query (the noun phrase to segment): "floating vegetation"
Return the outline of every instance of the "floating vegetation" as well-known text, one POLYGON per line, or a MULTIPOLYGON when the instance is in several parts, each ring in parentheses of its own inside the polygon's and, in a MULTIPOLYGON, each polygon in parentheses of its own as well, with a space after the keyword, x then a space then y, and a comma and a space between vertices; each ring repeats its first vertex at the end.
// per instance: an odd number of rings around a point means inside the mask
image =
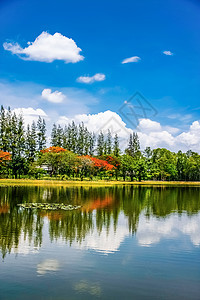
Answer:
POLYGON ((18 206, 19 206, 26 209, 34 209, 51 210, 64 210, 68 211, 75 210, 81 208, 81 206, 73 205, 66 205, 62 203, 61 204, 55 203, 26 203, 24 204, 18 204, 18 206))

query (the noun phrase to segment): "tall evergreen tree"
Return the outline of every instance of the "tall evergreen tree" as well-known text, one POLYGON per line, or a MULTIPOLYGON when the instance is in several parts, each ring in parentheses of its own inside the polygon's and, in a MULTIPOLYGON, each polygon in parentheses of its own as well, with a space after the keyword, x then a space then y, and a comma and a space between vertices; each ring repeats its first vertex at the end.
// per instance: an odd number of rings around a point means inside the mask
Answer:
POLYGON ((89 133, 89 155, 92 156, 94 155, 95 143, 95 134, 93 133, 89 133))
POLYGON ((31 162, 33 162, 36 155, 36 150, 37 145, 36 143, 37 139, 36 126, 35 122, 33 121, 30 129, 30 125, 28 123, 26 134, 26 155, 27 159, 31 162))
POLYGON ((117 158, 120 154, 119 143, 119 139, 117 133, 116 133, 114 138, 113 153, 117 158))
POLYGON ((80 124, 79 125, 78 130, 78 134, 77 141, 76 150, 77 154, 82 155, 84 154, 85 140, 85 131, 84 124, 82 123, 80 124))
POLYGON ((55 123, 54 123, 52 128, 51 135, 51 145, 55 147, 56 145, 57 147, 57 127, 55 123))
POLYGON ((108 155, 112 154, 112 137, 110 129, 108 129, 107 137, 106 144, 107 153, 108 155))
POLYGON ((7 146, 6 129, 6 117, 5 110, 3 106, 4 105, 1 105, 0 116, 0 149, 4 150, 2 151, 7 151, 7 146))
POLYGON ((98 156, 102 156, 104 153, 104 136, 102 131, 101 131, 98 136, 97 141, 97 147, 96 151, 98 156))
POLYGON ((137 133, 132 132, 134 133, 132 135, 131 133, 129 139, 128 148, 125 150, 126 154, 127 154, 133 157, 139 156, 140 152, 140 146, 139 139, 137 133))
POLYGON ((63 130, 61 126, 59 125, 58 124, 57 131, 57 142, 56 146, 62 147, 63 145, 63 130))
POLYGON ((46 124, 44 119, 43 119, 39 116, 37 123, 37 141, 38 149, 39 151, 45 148, 46 144, 46 124))
POLYGON ((84 155, 88 155, 89 154, 90 140, 90 134, 87 128, 85 128, 84 131, 84 155))
POLYGON ((71 139, 71 152, 72 150, 75 154, 77 151, 77 147, 78 131, 77 126, 76 126, 74 121, 72 121, 71 129, 71 133, 70 137, 71 139))
POLYGON ((8 110, 6 116, 6 137, 7 143, 6 147, 8 152, 12 151, 11 150, 11 147, 12 133, 11 129, 12 125, 12 113, 10 107, 8 107, 8 110))

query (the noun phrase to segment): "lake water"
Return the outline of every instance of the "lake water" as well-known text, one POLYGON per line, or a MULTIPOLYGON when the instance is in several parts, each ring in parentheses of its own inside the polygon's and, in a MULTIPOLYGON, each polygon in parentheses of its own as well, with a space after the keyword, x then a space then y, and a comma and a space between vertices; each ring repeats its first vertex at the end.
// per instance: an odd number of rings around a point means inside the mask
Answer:
POLYGON ((0 187, 0 299, 57 299, 61 300, 72 299, 170 299, 200 299, 200 189, 196 187, 175 187, 115 186, 113 187, 0 187), (82 205, 82 209, 75 211, 52 211, 28 210, 20 208, 17 203, 38 202, 60 203, 82 205))

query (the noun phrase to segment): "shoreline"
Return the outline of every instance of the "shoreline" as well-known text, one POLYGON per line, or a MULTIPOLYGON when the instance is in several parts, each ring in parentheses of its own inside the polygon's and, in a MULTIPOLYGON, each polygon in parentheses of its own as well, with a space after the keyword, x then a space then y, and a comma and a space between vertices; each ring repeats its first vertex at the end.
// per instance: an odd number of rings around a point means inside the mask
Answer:
POLYGON ((125 185, 131 185, 138 186, 136 185, 155 186, 195 186, 200 187, 200 182, 176 181, 143 181, 139 182, 133 181, 135 182, 125 181, 106 181, 102 180, 96 181, 84 181, 68 180, 70 181, 64 180, 47 180, 27 179, 0 179, 0 186, 31 186, 104 186, 125 185))

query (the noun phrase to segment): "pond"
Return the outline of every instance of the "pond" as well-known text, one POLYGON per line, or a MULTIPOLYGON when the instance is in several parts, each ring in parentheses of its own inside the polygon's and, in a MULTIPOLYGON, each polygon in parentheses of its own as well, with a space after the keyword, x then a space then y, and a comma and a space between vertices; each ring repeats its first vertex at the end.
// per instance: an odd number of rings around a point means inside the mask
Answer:
POLYGON ((0 187, 0 253, 1 257, 0 266, 0 299, 71 299, 196 299, 200 299, 200 198, 199 187, 133 186, 87 187, 46 187, 30 186, 0 187), (73 211, 28 209, 18 206, 18 204, 37 203, 61 203, 80 206, 81 208, 73 211))

